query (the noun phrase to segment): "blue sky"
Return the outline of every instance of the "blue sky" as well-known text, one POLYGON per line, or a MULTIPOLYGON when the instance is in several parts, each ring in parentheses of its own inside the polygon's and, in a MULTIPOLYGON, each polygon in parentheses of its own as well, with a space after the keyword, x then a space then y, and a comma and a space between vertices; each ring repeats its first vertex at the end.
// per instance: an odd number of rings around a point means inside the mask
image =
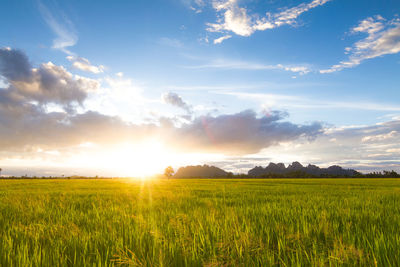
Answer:
MULTIPOLYGON (((56 116, 65 116, 57 127, 71 125, 86 114, 102 116, 85 120, 87 132, 112 127, 105 122, 113 118, 130 131, 122 137, 116 132, 97 139, 81 134, 80 138, 71 138, 76 133, 69 129, 68 142, 55 132, 48 135, 56 141, 50 143, 43 136, 21 135, 19 140, 11 142, 11 133, 27 132, 26 121, 32 122, 31 113, 14 118, 22 123, 18 126, 6 121, 15 114, 8 110, 0 114, 2 128, 8 130, 1 134, 6 145, 1 153, 0 164, 18 174, 17 168, 40 165, 41 169, 76 167, 77 158, 89 157, 90 153, 109 155, 113 151, 121 157, 133 156, 134 152, 109 146, 147 144, 142 135, 151 136, 151 143, 161 144, 162 155, 176 155, 171 162, 161 156, 157 172, 165 165, 172 164, 177 167, 183 164, 213 163, 233 171, 246 171, 246 166, 265 165, 271 160, 287 163, 293 160, 324 165, 339 164, 361 170, 399 169, 400 157, 400 90, 400 2, 395 0, 375 1, 312 0, 308 1, 244 1, 166 0, 160 1, 2 1, 0 12, 0 44, 3 60, 0 86, 5 94, 0 105, 11 104, 11 96, 19 95, 22 100, 14 105, 31 105, 45 121, 56 116), (24 84, 6 71, 23 54, 32 70, 24 84), (69 77, 65 87, 49 87, 43 82, 50 72, 52 81, 69 77), (204 127, 199 131, 197 123, 214 122, 208 131, 216 140, 211 139, 204 127), (150 125, 156 129, 144 134, 141 129, 150 125), (183 150, 178 142, 181 137, 188 142, 183 150), (241 123, 254 130, 245 133, 241 123), (73 86, 75 92, 66 93, 73 86), (276 118, 268 122, 262 118, 276 118), (94 149, 81 144, 90 144, 94 149)), ((111 175, 136 175, 134 168, 117 165, 107 170, 111 175), (116 168, 125 169, 122 174, 116 168)), ((95 161, 81 166, 91 175, 95 161)))

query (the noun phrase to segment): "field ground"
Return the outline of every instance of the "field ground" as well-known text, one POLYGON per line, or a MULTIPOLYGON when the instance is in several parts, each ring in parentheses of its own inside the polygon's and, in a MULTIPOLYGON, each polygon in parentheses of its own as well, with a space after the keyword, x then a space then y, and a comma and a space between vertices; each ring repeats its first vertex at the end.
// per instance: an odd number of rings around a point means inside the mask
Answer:
POLYGON ((400 179, 301 179, 235 180, 158 180, 146 181, 123 179, 108 180, 0 180, 0 266, 106 266, 113 265, 154 266, 332 266, 340 265, 379 266, 400 266, 400 179))

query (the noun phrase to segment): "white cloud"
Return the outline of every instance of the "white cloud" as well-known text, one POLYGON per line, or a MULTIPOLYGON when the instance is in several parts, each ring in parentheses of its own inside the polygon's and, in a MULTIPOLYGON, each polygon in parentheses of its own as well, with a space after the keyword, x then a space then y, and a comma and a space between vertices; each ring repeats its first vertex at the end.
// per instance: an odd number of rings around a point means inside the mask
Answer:
POLYGON ((391 132, 383 134, 374 135, 370 136, 366 136, 362 138, 362 142, 377 142, 386 140, 395 138, 398 134, 398 132, 396 131, 391 131, 391 132))
POLYGON ((214 40, 213 43, 215 44, 219 44, 223 42, 223 41, 231 38, 233 36, 229 35, 225 35, 227 36, 223 36, 214 40))
POLYGON ((377 16, 368 18, 360 22, 359 25, 351 29, 352 34, 362 33, 367 34, 367 37, 357 42, 351 47, 344 48, 349 55, 348 59, 330 67, 329 69, 320 70, 320 73, 330 73, 342 70, 346 68, 352 68, 361 64, 364 60, 371 59, 389 54, 396 54, 400 52, 400 19, 397 18, 389 21, 385 20, 382 16, 378 15, 377 16))
POLYGON ((206 4, 205 1, 206 0, 181 0, 183 3, 196 13, 201 13, 206 4))
MULTIPOLYGON (((273 17, 272 21, 276 26, 280 26, 286 24, 292 25, 296 23, 296 21, 297 17, 313 8, 323 5, 329 1, 331 0, 315 0, 309 3, 303 3, 295 7, 286 10, 276 14, 271 14, 267 13, 268 15, 273 17)), ((258 29, 267 29, 269 25, 270 21, 264 19, 264 25, 263 23, 259 24, 258 29)))
POLYGON ((296 73, 300 73, 298 74, 302 75, 306 74, 310 72, 310 69, 306 66, 297 66, 289 65, 285 66, 281 64, 279 64, 275 66, 277 67, 275 68, 280 69, 287 71, 288 71, 296 73))
POLYGON ((391 153, 396 153, 400 154, 400 148, 396 148, 394 149, 388 149, 384 152, 391 153))
POLYGON ((241 36, 251 36, 256 30, 263 31, 269 29, 271 29, 285 25, 293 25, 296 23, 296 19, 303 13, 308 11, 313 8, 323 5, 331 0, 315 0, 309 3, 303 3, 297 6, 274 14, 267 12, 265 17, 261 17, 255 14, 253 15, 249 14, 247 9, 238 5, 238 0, 228 0, 226 1, 214 1, 213 4, 214 9, 219 13, 219 17, 216 23, 207 23, 208 28, 206 29, 210 32, 232 32, 241 36))
POLYGON ((96 74, 104 72, 105 67, 102 65, 96 66, 91 64, 89 60, 85 58, 81 57, 73 56, 67 56, 66 58, 70 61, 72 62, 72 66, 77 69, 84 71, 90 72, 96 74))

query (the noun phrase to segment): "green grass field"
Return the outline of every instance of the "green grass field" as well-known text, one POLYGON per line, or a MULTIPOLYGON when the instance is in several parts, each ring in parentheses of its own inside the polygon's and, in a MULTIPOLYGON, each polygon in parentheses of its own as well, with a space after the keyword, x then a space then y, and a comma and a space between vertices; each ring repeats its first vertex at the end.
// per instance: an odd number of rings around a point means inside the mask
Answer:
POLYGON ((400 266, 400 179, 306 179, 250 180, 160 180, 146 181, 122 179, 110 180, 0 180, 0 266, 99 266, 120 265, 143 266, 344 266, 400 266))

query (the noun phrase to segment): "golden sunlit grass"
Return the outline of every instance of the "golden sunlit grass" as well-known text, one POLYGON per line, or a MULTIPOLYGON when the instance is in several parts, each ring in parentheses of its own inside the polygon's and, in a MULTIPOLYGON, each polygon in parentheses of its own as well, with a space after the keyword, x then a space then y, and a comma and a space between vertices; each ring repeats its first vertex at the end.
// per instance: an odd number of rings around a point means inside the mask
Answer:
POLYGON ((110 180, 0 180, 0 266, 108 266, 113 265, 136 266, 336 266, 340 265, 381 266, 399 266, 400 260, 400 179, 306 179, 254 180, 162 180, 114 179, 110 180))

